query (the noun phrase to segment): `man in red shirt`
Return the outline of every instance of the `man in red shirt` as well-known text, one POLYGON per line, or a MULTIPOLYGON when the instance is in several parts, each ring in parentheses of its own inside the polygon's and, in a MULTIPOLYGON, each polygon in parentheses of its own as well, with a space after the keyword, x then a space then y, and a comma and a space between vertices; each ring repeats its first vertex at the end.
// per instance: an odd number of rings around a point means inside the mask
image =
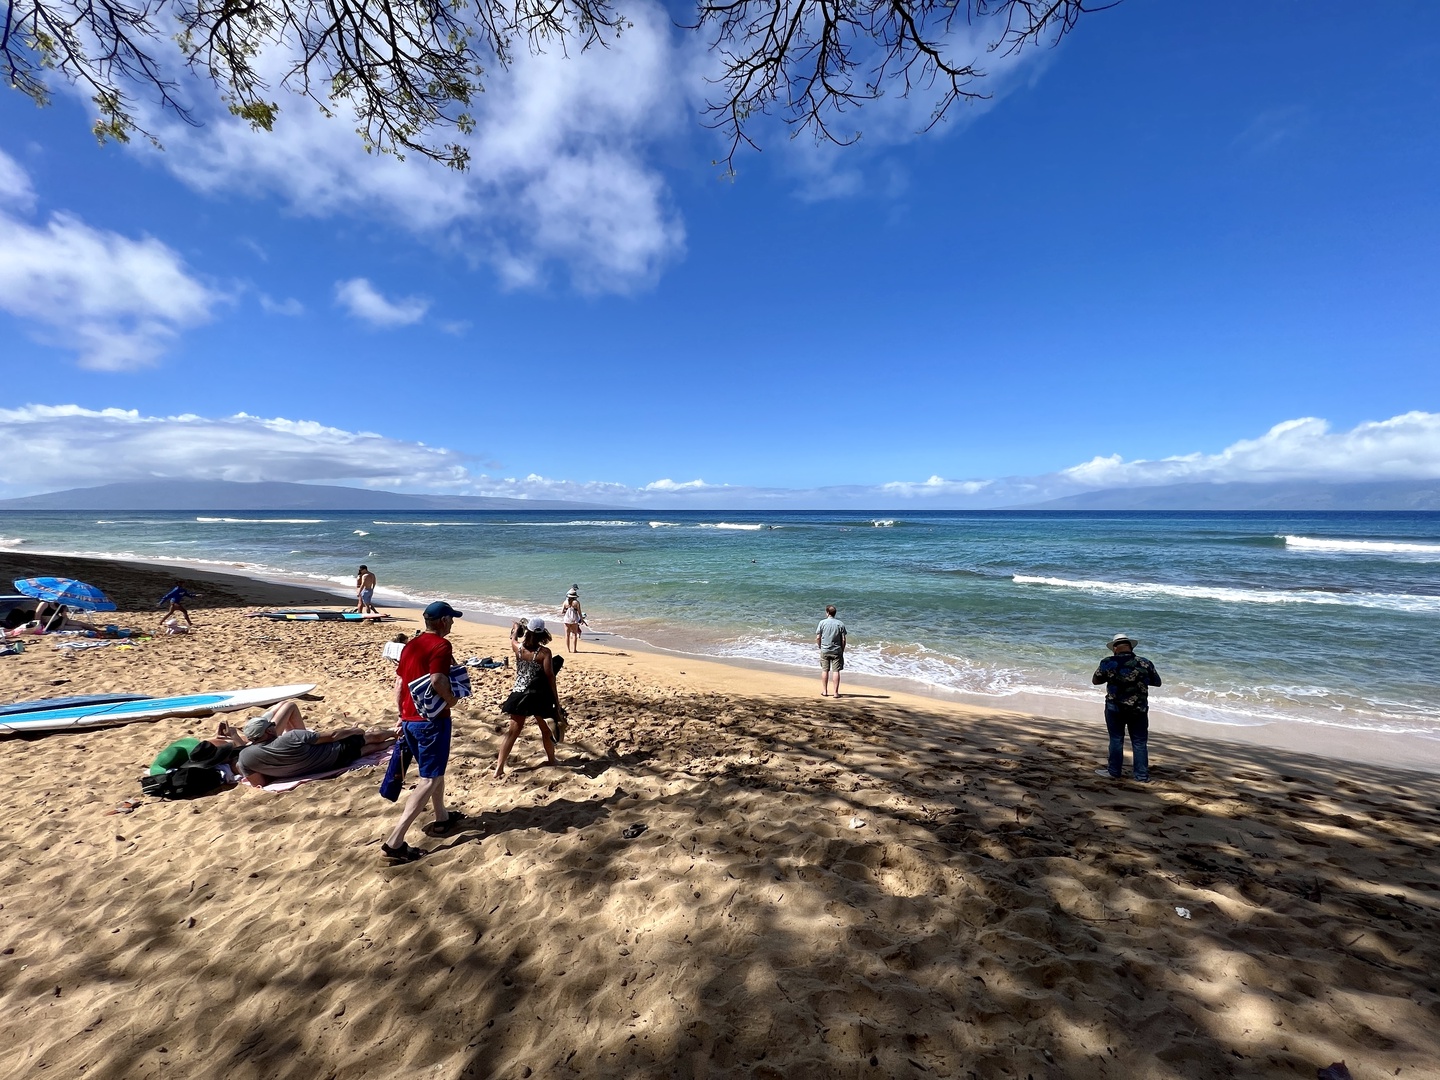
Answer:
POLYGON ((418 764, 420 780, 406 802, 400 820, 382 846, 383 856, 394 862, 413 862, 426 853, 405 843, 406 832, 429 801, 433 806, 435 819, 425 832, 435 836, 449 836, 458 830, 466 815, 458 811, 447 811, 444 801, 444 779, 451 743, 451 710, 456 702, 449 675, 454 662, 452 647, 447 639, 455 619, 464 616, 444 601, 435 601, 424 610, 425 629, 404 646, 397 668, 396 699, 401 721, 400 737, 406 749, 418 764), (420 715, 408 690, 410 683, 428 674, 432 691, 447 704, 441 717, 430 721, 420 715))

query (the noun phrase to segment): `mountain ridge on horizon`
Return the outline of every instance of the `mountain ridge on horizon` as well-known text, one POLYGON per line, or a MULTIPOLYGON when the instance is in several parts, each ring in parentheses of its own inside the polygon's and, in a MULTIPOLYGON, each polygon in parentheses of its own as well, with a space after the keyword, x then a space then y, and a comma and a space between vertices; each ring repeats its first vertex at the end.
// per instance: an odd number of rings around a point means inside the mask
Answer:
MULTIPOLYGON (((507 510, 640 510, 572 501, 476 496, 423 495, 339 486, 272 481, 244 482, 226 481, 158 480, 121 482, 0 500, 0 511, 358 511, 507 510)), ((1309 481, 1269 482, 1194 482, 1154 486, 1100 489, 1047 500, 986 507, 948 507, 935 510, 1086 511, 1440 511, 1440 479, 1413 481, 1341 482, 1309 481)), ((917 509, 913 506, 815 507, 819 509, 896 513, 917 509)), ((691 508, 698 510, 745 509, 733 507, 691 508)))
POLYGON ((536 500, 501 497, 417 495, 378 490, 272 481, 241 482, 231 481, 156 480, 120 482, 0 500, 0 510, 70 510, 153 511, 224 510, 238 511, 325 510, 362 510, 609 509, 601 505, 557 500, 536 500))
POLYGON ((1239 481, 1217 482, 1193 482, 1143 487, 1101 489, 1034 503, 1012 505, 1006 509, 1041 510, 1162 510, 1185 511, 1265 510, 1276 511, 1440 511, 1440 478, 1429 480, 1411 480, 1356 482, 1300 481, 1262 482, 1239 481))

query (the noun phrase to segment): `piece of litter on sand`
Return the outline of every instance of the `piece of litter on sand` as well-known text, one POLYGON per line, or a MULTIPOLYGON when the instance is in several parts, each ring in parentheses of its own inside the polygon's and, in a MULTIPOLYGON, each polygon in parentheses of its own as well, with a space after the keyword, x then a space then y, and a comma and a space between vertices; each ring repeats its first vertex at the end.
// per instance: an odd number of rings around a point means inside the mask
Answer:
POLYGON ((127 799, 120 803, 110 811, 106 815, 121 815, 131 813, 141 805, 141 800, 135 799, 127 799))
POLYGON ((638 837, 646 831, 647 827, 644 823, 635 823, 625 828, 622 832, 622 836, 627 839, 633 839, 638 837))
POLYGON ((867 823, 865 820, 857 816, 852 816, 849 822, 849 827, 852 829, 859 829, 865 827, 867 823))
POLYGON ((1188 908, 1182 907, 1176 907, 1175 911, 1178 916, 1184 919, 1191 919, 1191 913, 1188 908))

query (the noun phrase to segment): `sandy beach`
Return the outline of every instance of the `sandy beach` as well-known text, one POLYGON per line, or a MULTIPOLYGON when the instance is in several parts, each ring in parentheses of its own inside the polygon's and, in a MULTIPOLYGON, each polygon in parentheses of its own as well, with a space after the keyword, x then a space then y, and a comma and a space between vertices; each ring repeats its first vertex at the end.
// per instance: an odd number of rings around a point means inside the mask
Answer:
MULTIPOLYGON (((414 866, 384 867, 378 846, 397 809, 377 796, 379 769, 358 770, 278 795, 241 787, 189 802, 147 800, 118 815, 154 754, 174 738, 212 731, 215 720, 176 720, 3 740, 3 884, 0 888, 0 1074, 18 1077, 1009 1077, 1306 1077, 1343 1058, 1356 1079, 1440 1077, 1440 778, 1428 773, 1170 731, 1153 740, 1151 786, 1095 777, 1104 749, 1098 695, 1093 723, 982 710, 857 684, 841 701, 819 699, 818 680, 588 642, 560 676, 573 727, 555 768, 546 767, 533 728, 520 737, 505 781, 490 778, 511 671, 473 672, 475 694, 457 713, 448 795, 481 826, 443 841, 410 834, 430 854, 414 866)), ((303 703, 310 727, 393 725, 393 667, 379 655, 383 641, 418 628, 412 612, 384 625, 278 623, 244 617, 259 605, 344 603, 329 593, 185 569, 179 576, 200 593, 194 634, 67 655, 42 642, 0 662, 0 701, 117 690, 161 694, 314 681, 323 701, 303 703)), ((122 608, 104 620, 152 628, 175 571, 130 564, 3 553, 0 576, 69 572, 104 589, 122 608)), ((504 630, 461 623, 456 656, 505 656, 504 630)))

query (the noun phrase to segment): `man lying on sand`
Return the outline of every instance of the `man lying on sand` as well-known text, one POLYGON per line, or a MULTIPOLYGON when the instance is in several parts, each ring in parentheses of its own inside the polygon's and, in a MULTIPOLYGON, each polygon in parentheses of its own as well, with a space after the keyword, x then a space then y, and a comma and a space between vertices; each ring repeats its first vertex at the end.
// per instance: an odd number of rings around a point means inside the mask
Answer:
POLYGON ((215 736, 203 740, 197 737, 182 738, 168 745, 156 756, 149 769, 149 775, 160 775, 171 769, 180 768, 193 759, 200 763, 211 765, 233 762, 238 753, 247 743, 239 730, 222 720, 215 736))
POLYGON ((365 755, 388 746, 396 738, 392 730, 367 732, 357 727, 340 728, 321 734, 304 727, 299 707, 292 701, 285 701, 244 724, 243 733, 249 745, 240 751, 237 770, 253 785, 262 786, 273 781, 307 775, 346 766, 365 755))

